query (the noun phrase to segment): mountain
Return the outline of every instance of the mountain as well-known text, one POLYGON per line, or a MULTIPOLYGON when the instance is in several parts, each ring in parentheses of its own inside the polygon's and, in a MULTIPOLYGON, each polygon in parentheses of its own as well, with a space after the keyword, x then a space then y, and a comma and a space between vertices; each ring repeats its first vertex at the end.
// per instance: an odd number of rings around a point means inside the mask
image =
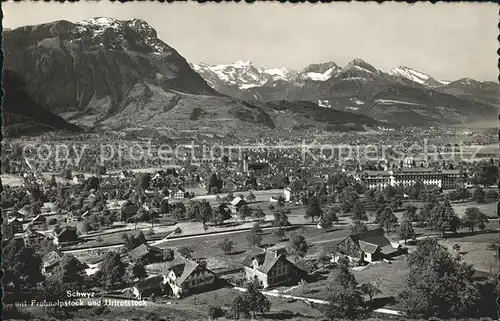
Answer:
POLYGON ((69 123, 59 116, 55 115, 33 100, 25 89, 24 84, 19 74, 9 69, 4 69, 3 74, 3 88, 5 93, 2 107, 4 134, 9 137, 38 134, 43 132, 57 130, 64 130, 77 132, 82 130, 77 126, 69 123))
MULTIPOLYGON (((274 110, 236 98, 227 96, 232 90, 245 92, 243 88, 254 86, 261 88, 274 84, 286 84, 298 75, 284 69, 256 68, 246 61, 214 68, 206 65, 191 65, 174 49, 159 39, 155 30, 140 18, 124 21, 107 18, 94 18, 89 20, 75 23, 63 20, 39 25, 22 27, 4 32, 5 67, 17 72, 26 85, 26 92, 36 101, 52 112, 79 126, 92 128, 96 130, 133 131, 149 130, 172 136, 195 137, 199 134, 252 136, 264 133, 270 135, 280 133, 283 129, 276 126, 274 110)), ((324 127, 328 121, 316 116, 316 127, 324 127)), ((355 128, 361 128, 362 122, 378 123, 370 118, 355 124, 355 128)), ((252 100, 256 97, 250 92, 246 100, 252 100)), ((319 68, 310 72, 322 72, 319 68)))
POLYGON ((441 92, 453 95, 462 98, 469 100, 472 100, 499 107, 500 105, 500 84, 493 82, 481 82, 468 78, 464 78, 456 81, 450 82, 441 87, 437 89, 441 92))
POLYGON ((390 75, 398 77, 403 77, 409 80, 422 85, 430 87, 437 87, 445 85, 450 82, 444 81, 439 81, 432 77, 426 74, 410 68, 405 66, 401 66, 391 69, 389 72, 390 75))
MULTIPOLYGON (((212 75, 211 81, 218 83, 216 89, 226 94, 245 100, 276 101, 284 100, 293 101, 297 100, 313 102, 323 107, 363 114, 384 122, 406 125, 433 125, 466 123, 496 117, 500 85, 495 83, 482 83, 469 80, 456 82, 439 81, 429 75, 407 67, 397 67, 386 73, 361 59, 354 59, 345 66, 341 68, 333 62, 312 64, 300 71, 295 72, 288 70, 283 74, 296 76, 280 77, 282 79, 253 82, 251 87, 246 83, 242 87, 238 77, 240 69, 234 69, 231 90, 225 91, 225 78, 212 75)), ((264 69, 252 66, 254 78, 260 79, 264 69)), ((218 66, 211 66, 211 70, 216 70, 218 66)))

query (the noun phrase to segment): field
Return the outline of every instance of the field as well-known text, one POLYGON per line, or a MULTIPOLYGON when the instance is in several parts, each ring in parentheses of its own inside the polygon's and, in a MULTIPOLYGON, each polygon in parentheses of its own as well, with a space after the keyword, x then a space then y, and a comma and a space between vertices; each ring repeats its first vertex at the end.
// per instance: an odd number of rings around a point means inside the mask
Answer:
POLYGON ((472 207, 476 207, 490 218, 497 218, 497 204, 496 202, 492 202, 484 204, 478 204, 474 202, 467 202, 465 203, 456 203, 452 204, 452 206, 456 213, 459 217, 463 217, 465 214, 466 209, 472 207))

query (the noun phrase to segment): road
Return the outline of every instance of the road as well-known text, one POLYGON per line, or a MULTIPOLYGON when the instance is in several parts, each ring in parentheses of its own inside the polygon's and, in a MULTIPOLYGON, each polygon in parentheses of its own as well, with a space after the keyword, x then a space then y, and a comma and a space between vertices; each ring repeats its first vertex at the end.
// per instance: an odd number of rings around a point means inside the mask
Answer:
MULTIPOLYGON (((329 304, 329 302, 325 300, 296 296, 289 295, 275 292, 266 291, 262 291, 262 294, 269 296, 283 298, 299 300, 310 303, 314 303, 318 304, 325 305, 329 304)), ((395 310, 388 309, 382 308, 377 309, 372 311, 375 312, 392 315, 399 316, 404 316, 403 312, 395 310)), ((241 292, 246 292, 246 290, 247 289, 235 286, 233 288, 241 292)))

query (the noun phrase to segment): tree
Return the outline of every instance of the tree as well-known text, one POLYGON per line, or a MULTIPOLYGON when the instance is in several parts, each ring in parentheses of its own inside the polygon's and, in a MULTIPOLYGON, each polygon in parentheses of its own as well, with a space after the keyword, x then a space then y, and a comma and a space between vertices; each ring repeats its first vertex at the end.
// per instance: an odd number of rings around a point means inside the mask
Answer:
POLYGON ((398 231, 398 235, 400 239, 404 239, 406 245, 408 239, 414 239, 415 237, 415 233, 412 224, 409 220, 405 218, 400 224, 399 227, 398 231))
POLYGON ((274 211, 275 208, 273 204, 270 204, 268 207, 268 208, 270 211, 274 211))
POLYGON ((258 283, 257 279, 252 282, 249 282, 247 286, 247 290, 244 295, 244 299, 247 303, 249 309, 252 313, 254 319, 257 312, 262 313, 270 310, 271 305, 268 299, 260 292, 258 283))
POLYGON ((182 233, 182 231, 180 227, 176 227, 174 231, 174 234, 178 234, 177 235, 182 233))
POLYGON ((193 254, 194 250, 187 246, 183 246, 179 248, 178 249, 178 253, 182 256, 186 258, 191 259, 193 254))
POLYGON ((259 219, 264 219, 266 215, 265 214, 263 210, 261 210, 263 209, 259 207, 253 211, 253 217, 259 219))
POLYGON ((233 311, 233 315, 236 320, 239 320, 240 316, 249 317, 250 315, 250 310, 249 305, 244 295, 240 295, 236 296, 232 303, 231 308, 232 313, 233 311))
POLYGON ((106 253, 102 263, 100 265, 100 269, 98 272, 98 276, 102 283, 101 283, 105 289, 110 290, 120 287, 123 283, 123 281, 126 271, 126 265, 122 261, 119 252, 111 251, 106 253))
POLYGON ((464 217, 462 219, 462 226, 469 228, 471 232, 474 232, 474 228, 476 227, 482 230, 486 229, 485 228, 485 223, 489 222, 488 221, 488 217, 476 207, 472 207, 466 209, 464 217))
POLYGON ((360 308, 364 305, 362 294, 357 288, 357 282, 349 267, 348 258, 343 257, 338 260, 339 268, 339 272, 333 280, 327 285, 327 289, 330 294, 328 298, 328 304, 325 310, 325 314, 329 319, 345 318, 356 319, 360 312, 360 308))
POLYGON ((164 251, 163 256, 164 260, 168 262, 172 261, 173 260, 175 255, 174 251, 170 248, 166 248, 164 251))
POLYGON ((212 209, 208 201, 204 200, 200 203, 199 204, 199 210, 197 211, 197 215, 196 220, 203 223, 204 225, 211 219, 212 215, 212 209))
POLYGON ((368 231, 368 229, 367 225, 360 221, 356 220, 354 222, 353 220, 353 225, 351 228, 351 234, 357 234, 362 233, 368 231))
POLYGON ((486 198, 486 194, 484 190, 480 187, 476 187, 473 193, 472 198, 476 203, 485 203, 486 198))
POLYGON ((431 228, 442 233, 443 237, 446 230, 450 230, 454 232, 460 227, 460 220, 449 203, 445 202, 438 205, 433 208, 430 214, 430 218, 429 223, 431 228))
POLYGON ((290 222, 288 220, 288 215, 290 212, 289 210, 279 209, 273 213, 274 218, 273 222, 273 226, 283 227, 284 226, 289 226, 290 224, 290 222))
POLYGON ((99 187, 99 179, 97 177, 93 176, 89 178, 86 183, 87 189, 88 190, 93 190, 91 189, 97 190, 99 187))
POLYGON ((494 190, 488 190, 486 193, 486 200, 489 201, 489 202, 498 200, 499 196, 498 192, 497 192, 494 190))
POLYGON ((391 208, 387 206, 382 210, 377 212, 376 218, 375 222, 378 224, 387 231, 390 232, 394 226, 398 223, 398 219, 397 218, 394 214, 391 208))
POLYGON ((409 317, 420 318, 436 317, 445 319, 478 315, 476 309, 479 296, 479 286, 474 277, 475 272, 472 265, 461 262, 461 256, 452 256, 444 246, 440 245, 436 239, 426 239, 419 242, 415 251, 409 255, 408 260, 410 271, 407 277, 405 289, 399 295, 401 309, 407 313, 409 317))
POLYGON ((331 207, 327 212, 323 214, 322 219, 321 227, 326 229, 331 227, 333 224, 333 222, 338 222, 339 220, 337 216, 338 209, 331 207))
POLYGON ((277 241, 280 241, 284 239, 285 237, 285 232, 283 228, 280 227, 274 231, 274 235, 277 241))
POLYGON ((314 197, 310 199, 310 201, 308 203, 308 207, 307 209, 304 217, 307 218, 311 218, 311 222, 314 222, 314 218, 316 217, 320 217, 322 215, 322 211, 320 206, 318 198, 314 197))
POLYGON ((221 307, 214 305, 209 305, 208 308, 208 315, 210 319, 214 319, 215 320, 219 318, 220 317, 224 316, 224 312, 221 307))
POLYGON ((40 254, 30 247, 24 247, 22 243, 14 239, 7 242, 3 245, 2 260, 2 266, 4 273, 3 284, 8 284, 12 283, 16 292, 23 290, 33 290, 37 283, 41 282, 44 278, 42 274, 42 260, 40 254))
MULTIPOLYGON (((258 229, 255 229, 255 225, 254 227, 247 235, 247 237, 246 237, 249 244, 249 245, 254 246, 258 246, 261 244, 262 240, 262 236, 258 229)), ((260 227, 259 228, 260 230, 260 227)))
POLYGON ((362 294, 367 295, 369 296, 369 300, 372 301, 374 295, 379 294, 381 293, 380 289, 370 283, 364 283, 360 286, 360 290, 362 294))
POLYGON ((360 200, 356 200, 354 203, 352 210, 352 219, 355 220, 359 220, 364 221, 368 220, 364 207, 361 201, 360 200))
POLYGON ((226 254, 231 253, 234 247, 234 242, 228 239, 229 238, 223 238, 225 239, 218 243, 219 248, 226 254))
POLYGON ((242 220, 243 221, 251 215, 251 211, 249 207, 246 205, 242 205, 239 209, 238 211, 239 215, 242 220))
POLYGON ((418 217, 417 216, 417 207, 413 204, 407 204, 405 208, 405 213, 404 211, 403 217, 405 217, 411 222, 417 221, 418 217))
POLYGON ((255 201, 256 197, 251 190, 250 192, 246 199, 250 202, 251 202, 255 201))
POLYGON ((280 194, 278 197, 277 201, 277 205, 279 208, 283 208, 286 202, 286 201, 283 195, 280 194))
POLYGON ((207 191, 210 193, 214 193, 214 190, 215 188, 219 190, 222 189, 222 181, 219 180, 216 173, 213 173, 210 177, 207 187, 207 191))
POLYGON ((139 261, 135 261, 137 262, 133 262, 133 264, 131 268, 131 274, 132 278, 141 279, 142 279, 146 278, 148 274, 147 273, 145 267, 143 263, 139 261))
POLYGON ((151 181, 151 175, 149 173, 145 173, 141 175, 140 182, 140 187, 144 190, 148 189, 151 181))
POLYGON ((353 207, 356 200, 358 200, 359 196, 353 187, 349 186, 348 188, 344 189, 344 190, 340 195, 341 210, 345 213, 349 213, 353 207))
POLYGON ((302 258, 307 254, 308 246, 306 240, 303 235, 297 234, 293 234, 290 240, 290 242, 291 254, 297 257, 302 258))

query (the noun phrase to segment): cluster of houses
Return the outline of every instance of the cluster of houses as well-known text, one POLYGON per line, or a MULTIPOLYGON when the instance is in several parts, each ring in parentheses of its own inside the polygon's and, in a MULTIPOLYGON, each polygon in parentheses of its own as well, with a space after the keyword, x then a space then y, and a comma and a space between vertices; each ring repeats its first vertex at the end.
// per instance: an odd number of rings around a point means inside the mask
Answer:
MULTIPOLYGON (((139 281, 128 292, 136 298, 145 298, 153 295, 168 295, 179 298, 192 294, 214 289, 218 283, 218 275, 206 267, 206 262, 189 259, 177 253, 170 262, 162 262, 153 269, 151 275, 139 281)), ((293 285, 306 278, 308 273, 299 267, 289 257, 285 247, 276 246, 267 248, 255 247, 249 250, 241 263, 244 277, 248 281, 257 281, 264 289, 284 285, 293 285)), ((393 243, 382 228, 347 236, 339 243, 332 254, 331 262, 336 262, 340 256, 346 256, 354 264, 365 264, 377 261, 387 261, 407 251, 398 243, 393 243)), ((139 260, 149 263, 161 261, 162 250, 157 248, 145 245, 141 245, 127 254, 131 261, 139 260)))

